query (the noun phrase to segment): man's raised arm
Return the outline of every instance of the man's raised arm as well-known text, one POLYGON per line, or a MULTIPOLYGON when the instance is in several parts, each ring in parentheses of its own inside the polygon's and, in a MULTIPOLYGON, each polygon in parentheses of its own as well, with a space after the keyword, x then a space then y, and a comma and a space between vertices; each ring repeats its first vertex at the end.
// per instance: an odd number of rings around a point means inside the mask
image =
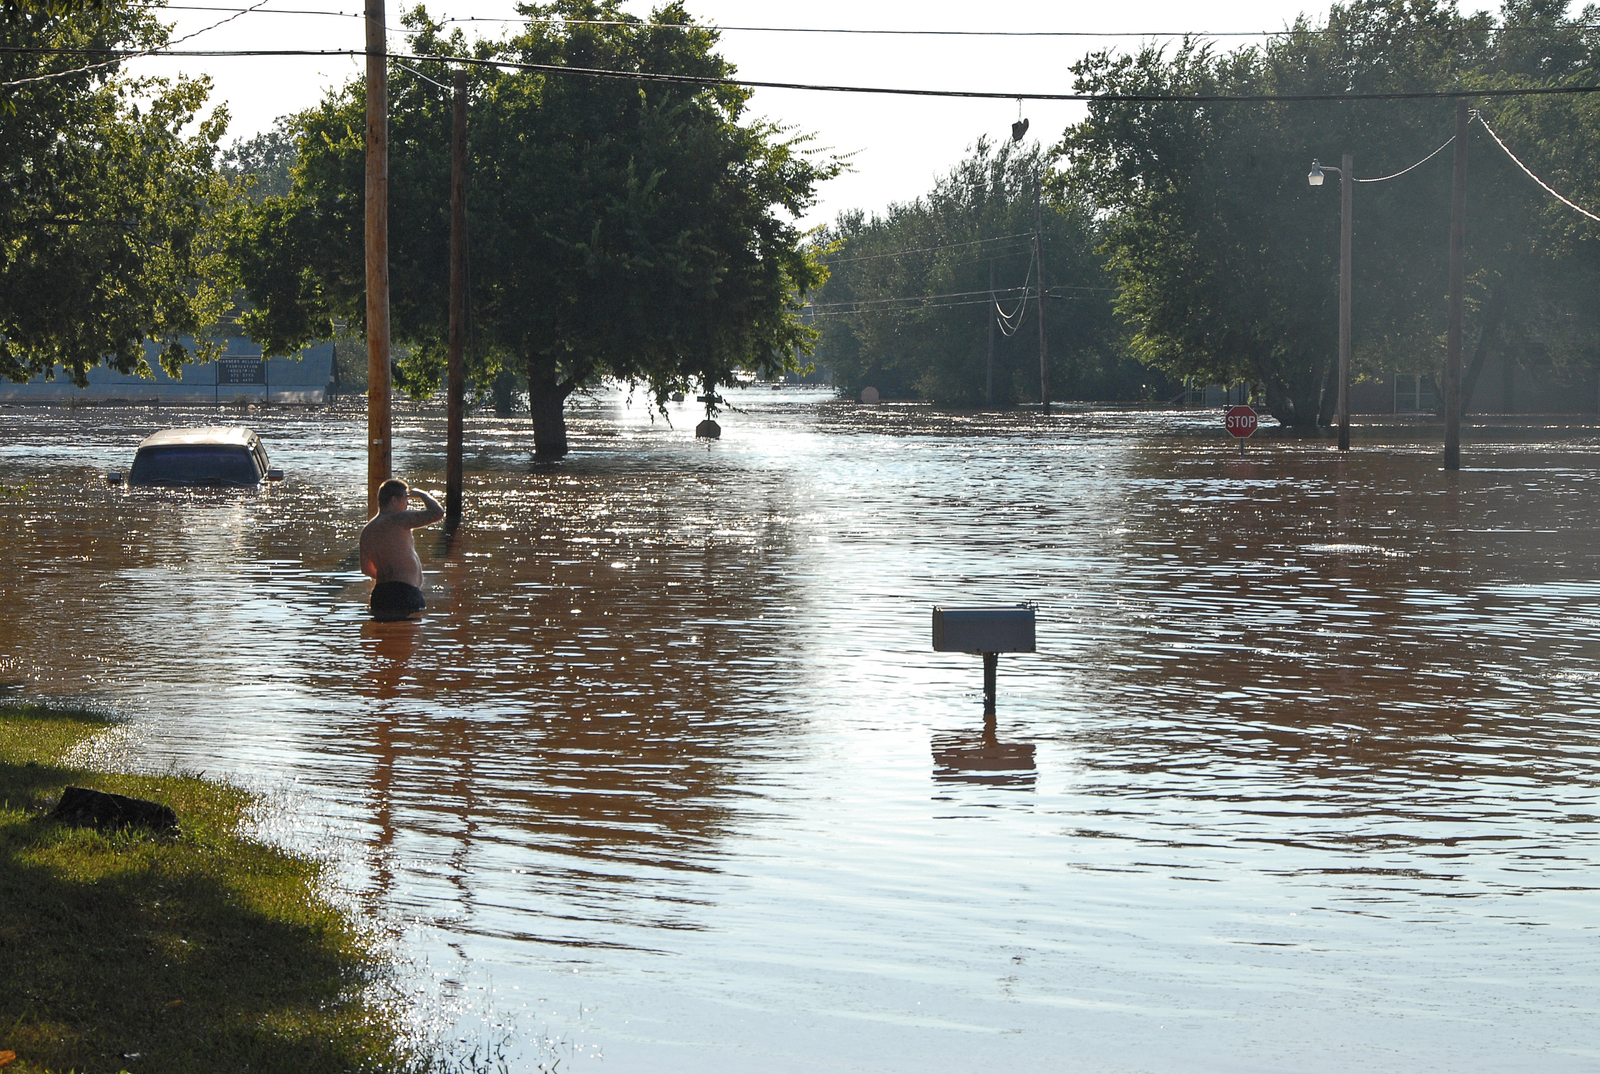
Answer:
POLYGON ((444 509, 431 495, 420 489, 412 488, 409 494, 421 500, 426 506, 425 510, 407 510, 402 517, 402 521, 411 528, 416 528, 428 525, 438 521, 444 517, 444 509))

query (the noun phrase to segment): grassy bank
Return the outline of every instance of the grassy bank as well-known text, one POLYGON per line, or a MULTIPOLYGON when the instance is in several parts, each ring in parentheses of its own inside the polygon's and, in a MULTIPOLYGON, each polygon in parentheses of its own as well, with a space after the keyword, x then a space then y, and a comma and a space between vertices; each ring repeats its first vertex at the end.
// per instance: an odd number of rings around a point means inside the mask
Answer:
POLYGON ((400 1004, 381 1001, 384 962, 359 929, 318 894, 319 865, 240 836, 250 797, 238 789, 197 778, 112 775, 71 769, 61 759, 74 744, 109 726, 101 716, 31 706, 0 706, 0 1052, 15 1051, 18 1060, 3 1072, 287 1072, 429 1070, 441 1064, 407 1044, 400 1004), (176 810, 183 830, 175 836, 72 829, 47 815, 68 784, 158 801, 176 810))

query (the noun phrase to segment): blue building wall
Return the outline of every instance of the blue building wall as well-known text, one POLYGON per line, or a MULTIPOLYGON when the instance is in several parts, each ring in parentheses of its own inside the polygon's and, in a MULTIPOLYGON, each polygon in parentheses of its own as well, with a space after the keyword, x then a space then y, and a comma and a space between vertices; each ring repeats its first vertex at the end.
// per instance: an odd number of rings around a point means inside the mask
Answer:
POLYGON ((262 359, 260 346, 242 337, 229 337, 220 361, 186 365, 179 380, 169 377, 156 363, 154 346, 147 346, 147 354, 154 373, 149 379, 98 367, 90 370, 88 387, 78 388, 58 367, 54 381, 39 377, 23 385, 0 379, 0 402, 25 403, 54 403, 87 402, 177 405, 230 405, 243 402, 324 403, 332 369, 333 343, 325 343, 305 349, 299 359, 262 359))

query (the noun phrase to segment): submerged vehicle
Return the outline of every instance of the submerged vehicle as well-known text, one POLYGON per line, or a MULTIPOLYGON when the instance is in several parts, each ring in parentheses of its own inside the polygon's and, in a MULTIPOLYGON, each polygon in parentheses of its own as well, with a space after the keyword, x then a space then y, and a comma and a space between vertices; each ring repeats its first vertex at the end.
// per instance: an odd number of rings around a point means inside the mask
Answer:
MULTIPOLYGON (((261 440, 253 430, 239 426, 164 429, 148 436, 139 445, 126 480, 128 485, 255 487, 264 481, 280 481, 285 477, 282 470, 271 468, 261 440)), ((122 484, 123 474, 114 472, 106 475, 111 484, 122 484)))

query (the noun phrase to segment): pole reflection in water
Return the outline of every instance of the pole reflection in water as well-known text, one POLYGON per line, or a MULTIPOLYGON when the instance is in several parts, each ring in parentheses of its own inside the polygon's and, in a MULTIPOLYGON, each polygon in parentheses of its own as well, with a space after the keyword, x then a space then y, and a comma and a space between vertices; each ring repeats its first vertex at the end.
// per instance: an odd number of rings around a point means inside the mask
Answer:
MULTIPOLYGON (((152 428, 194 421, 184 412, 0 410, 0 465, 14 496, 0 513, 0 682, 116 707, 136 719, 144 764, 228 773, 296 804, 266 830, 316 848, 335 835, 343 880, 449 988, 478 989, 519 1029, 510 1064, 536 1070, 545 1036, 624 1071, 918 1070, 980 1064, 1039 1070, 1586 1070, 1600 1053, 1600 969, 1591 934, 1600 860, 1600 593, 1591 550, 1600 519, 1600 444, 1591 428, 1475 446, 1477 468, 1443 476, 1432 443, 1365 433, 1360 455, 1265 438, 1240 460, 1209 415, 966 415, 752 392, 715 446, 692 441, 693 405, 655 423, 614 395, 583 402, 571 427, 583 450, 554 467, 529 468, 525 423, 471 418, 465 521, 454 542, 419 540, 431 607, 417 623, 372 624, 353 551, 364 517, 362 415, 264 411, 255 422, 290 484, 256 495, 106 489, 102 480, 152 428), (984 725, 972 665, 926 651, 928 606, 1037 600, 1039 651, 1007 658, 1004 730, 984 725)), ((397 444, 443 445, 443 415, 404 412, 397 444)), ((411 449, 395 465, 427 486, 443 474, 443 451, 411 449)))
POLYGON ((934 782, 942 784, 965 784, 1033 790, 1036 782, 1035 747, 1030 743, 1002 742, 997 737, 997 720, 993 714, 985 714, 981 732, 935 735, 932 740, 932 750, 935 766, 933 774, 934 782))

